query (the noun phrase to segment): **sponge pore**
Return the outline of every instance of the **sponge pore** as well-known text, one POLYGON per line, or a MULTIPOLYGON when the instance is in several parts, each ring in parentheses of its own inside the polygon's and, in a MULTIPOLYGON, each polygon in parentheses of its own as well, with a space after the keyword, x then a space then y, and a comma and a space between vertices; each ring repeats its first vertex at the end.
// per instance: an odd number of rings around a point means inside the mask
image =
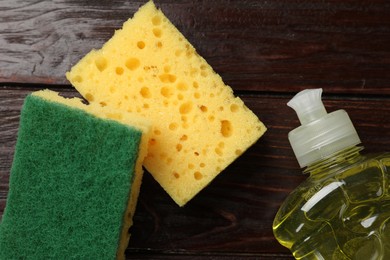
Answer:
POLYGON ((46 100, 38 96, 30 95, 26 98, 22 111, 15 154, 10 176, 10 188, 6 207, 0 227, 0 259, 115 259, 120 242, 124 218, 127 213, 129 198, 133 181, 135 177, 135 167, 142 135, 142 131, 109 119, 101 119, 82 110, 46 100))

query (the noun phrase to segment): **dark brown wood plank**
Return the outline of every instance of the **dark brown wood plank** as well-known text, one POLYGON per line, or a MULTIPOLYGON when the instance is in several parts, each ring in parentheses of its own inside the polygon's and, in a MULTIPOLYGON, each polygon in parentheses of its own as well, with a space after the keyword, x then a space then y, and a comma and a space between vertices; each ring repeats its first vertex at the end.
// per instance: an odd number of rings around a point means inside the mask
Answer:
MULTIPOLYGON (((290 253, 274 239, 271 227, 274 216, 279 206, 289 193, 304 180, 287 140, 287 133, 299 124, 293 111, 285 105, 292 95, 263 95, 240 95, 244 101, 261 119, 268 127, 267 133, 252 147, 222 173, 194 199, 183 208, 178 207, 154 180, 150 175, 146 173, 142 187, 137 211, 134 220, 130 245, 127 251, 129 255, 134 254, 142 259, 148 258, 161 259, 161 258, 188 259, 195 255, 205 258, 211 256, 215 259, 237 259, 249 257, 260 259, 291 259, 290 253)), ((324 94, 325 104, 329 112, 342 108, 347 110, 366 148, 366 152, 378 152, 387 150, 390 144, 390 108, 388 98, 368 99, 335 96, 324 94)), ((8 185, 8 180, 17 134, 20 110, 24 97, 34 89, 14 86, 0 88, 0 215, 4 210, 8 185)), ((74 90, 57 89, 67 96, 79 96, 74 90)))
MULTIPOLYGON (((223 78, 225 82, 237 90, 276 92, 295 92, 299 89, 311 87, 324 87, 328 92, 382 95, 390 95, 390 2, 386 0, 360 1, 338 1, 334 0, 322 1, 258 0, 230 1, 224 0, 202 1, 188 1, 156 0, 155 2, 223 78)), ((66 71, 92 48, 99 48, 145 1, 110 1, 42 0, 26 1, 2 0, 0 6, 0 82, 62 84, 68 84, 64 76, 66 71)))
POLYGON ((128 259, 150 259, 157 260, 162 259, 177 260, 175 259, 184 260, 202 260, 206 259, 215 260, 250 260, 254 259, 259 260, 265 259, 276 260, 290 260, 294 258, 289 255, 281 254, 211 254, 194 254, 183 251, 178 253, 179 252, 170 252, 172 253, 166 252, 157 254, 148 252, 142 252, 128 251, 128 259))

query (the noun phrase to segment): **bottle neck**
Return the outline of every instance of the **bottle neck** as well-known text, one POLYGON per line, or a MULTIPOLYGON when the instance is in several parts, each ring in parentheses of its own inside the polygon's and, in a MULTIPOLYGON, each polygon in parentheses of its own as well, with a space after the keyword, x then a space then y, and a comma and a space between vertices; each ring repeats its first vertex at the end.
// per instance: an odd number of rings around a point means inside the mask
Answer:
POLYGON ((304 171, 304 173, 309 173, 311 177, 317 176, 321 176, 325 171, 327 175, 328 174, 345 166, 345 165, 354 163, 360 156, 360 152, 365 148, 362 146, 352 146, 347 148, 333 154, 327 157, 308 166, 304 171))

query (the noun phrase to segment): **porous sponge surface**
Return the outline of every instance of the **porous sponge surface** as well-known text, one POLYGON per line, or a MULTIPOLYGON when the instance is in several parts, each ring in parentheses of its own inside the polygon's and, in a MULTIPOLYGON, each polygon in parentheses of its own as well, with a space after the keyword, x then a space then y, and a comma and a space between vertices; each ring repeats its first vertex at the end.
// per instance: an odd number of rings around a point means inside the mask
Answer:
POLYGON ((208 184, 224 169, 254 143, 259 139, 266 129, 254 113, 248 109, 240 98, 234 96, 232 89, 223 82, 221 78, 159 9, 150 1, 139 9, 132 18, 125 22, 122 29, 116 31, 113 37, 99 50, 93 50, 77 63, 66 76, 79 92, 90 102, 138 114, 152 120, 153 124, 147 157, 144 162, 146 168, 174 200, 178 205, 183 206, 208 184))
POLYGON ((79 109, 73 109, 61 104, 50 102, 35 96, 27 96, 22 110, 15 155, 10 177, 10 189, 5 210, 0 227, 0 259, 115 259, 118 247, 123 220, 129 198, 130 189, 134 176, 134 166, 137 156, 142 132, 110 120, 102 120, 79 109))

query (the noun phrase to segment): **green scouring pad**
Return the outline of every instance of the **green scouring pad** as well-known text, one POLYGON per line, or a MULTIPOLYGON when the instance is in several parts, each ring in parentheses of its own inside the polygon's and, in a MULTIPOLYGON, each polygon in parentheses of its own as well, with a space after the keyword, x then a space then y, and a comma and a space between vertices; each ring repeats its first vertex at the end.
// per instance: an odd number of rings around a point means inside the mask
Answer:
POLYGON ((142 177, 142 161, 145 156, 150 125, 146 120, 112 110, 91 105, 85 105, 78 99, 66 99, 51 91, 46 90, 33 93, 26 97, 22 110, 15 154, 10 176, 10 187, 6 206, 0 227, 0 259, 123 259, 129 236, 128 230, 131 225, 142 177))

